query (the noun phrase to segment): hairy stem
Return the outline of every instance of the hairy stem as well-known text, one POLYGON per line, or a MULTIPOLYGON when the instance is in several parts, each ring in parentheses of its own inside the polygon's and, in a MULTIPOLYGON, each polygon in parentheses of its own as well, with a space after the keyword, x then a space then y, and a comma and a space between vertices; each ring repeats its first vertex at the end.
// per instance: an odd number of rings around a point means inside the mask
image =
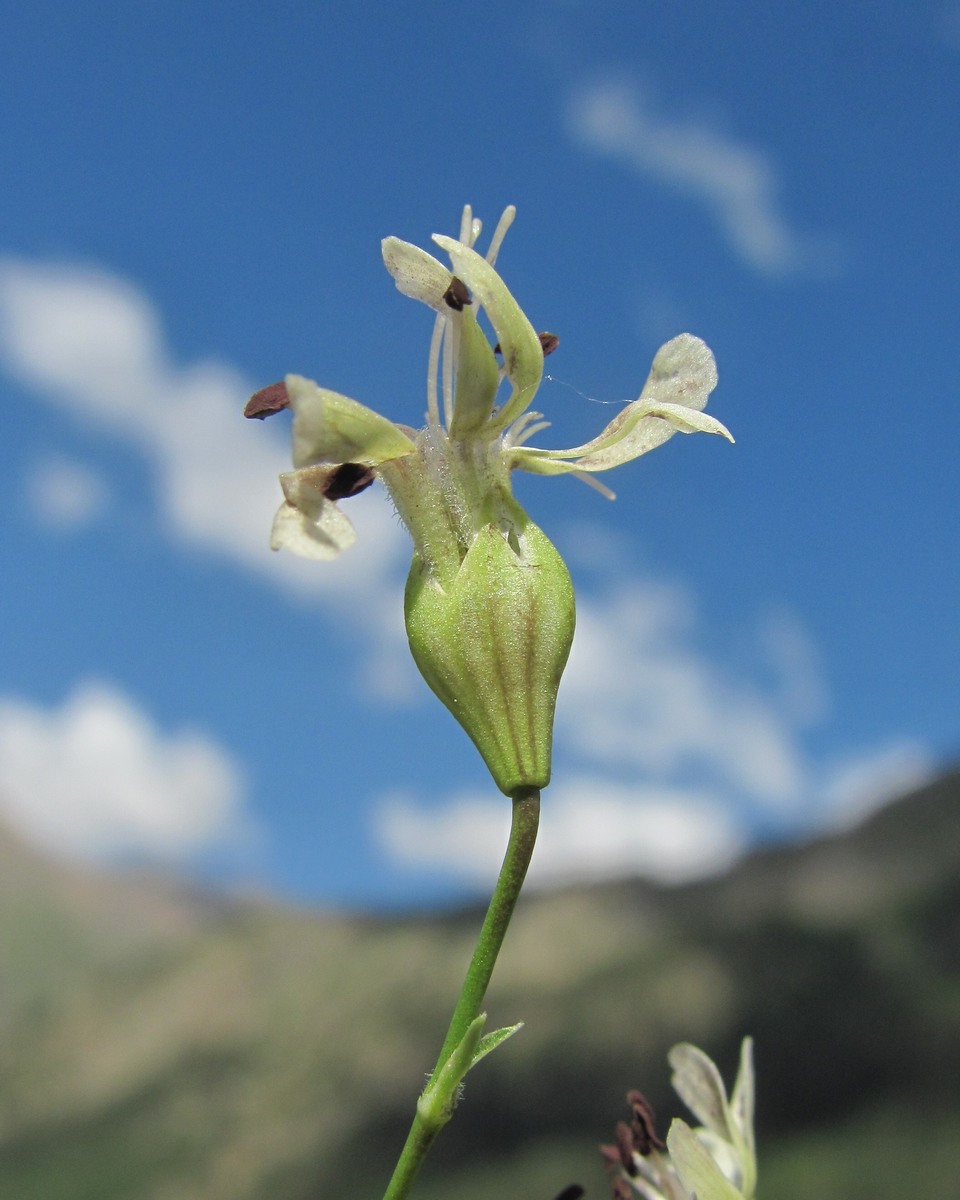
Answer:
MULTIPOLYGON (((540 794, 537 788, 521 788, 512 796, 513 810, 510 837, 500 872, 431 1081, 436 1077, 481 1011, 485 994, 530 863, 539 824, 540 794)), ((452 1103, 449 1111, 440 1116, 422 1111, 419 1106, 400 1157, 384 1196, 384 1200, 404 1200, 433 1142, 452 1112, 452 1103)))

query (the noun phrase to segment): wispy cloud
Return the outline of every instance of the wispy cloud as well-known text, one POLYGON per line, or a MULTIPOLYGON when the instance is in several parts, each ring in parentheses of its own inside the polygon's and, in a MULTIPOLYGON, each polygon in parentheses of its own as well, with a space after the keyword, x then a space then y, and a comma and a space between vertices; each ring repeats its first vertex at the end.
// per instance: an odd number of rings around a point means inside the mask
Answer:
MULTIPOLYGON (((641 875, 669 884, 718 872, 731 864, 748 844, 745 830, 736 817, 707 794, 678 788, 618 784, 605 777, 580 775, 554 783, 544 797, 544 815, 529 882, 533 886, 641 875)), ((376 818, 380 843, 395 861, 411 868, 438 870, 486 887, 494 880, 505 847, 509 825, 509 800, 470 795, 456 796, 438 811, 425 809, 411 796, 393 794, 384 799, 376 818)))
MULTIPOLYGON (((826 712, 827 692, 814 647, 796 619, 782 613, 758 623, 749 658, 759 666, 755 673, 703 651, 704 632, 691 595, 681 586, 622 578, 579 600, 577 633, 558 704, 554 779, 544 798, 544 817, 533 877, 543 883, 639 874, 671 883, 724 869, 748 847, 757 825, 795 835, 844 827, 933 774, 933 760, 922 745, 896 740, 825 763, 808 747, 807 732, 826 712)), ((500 862, 509 818, 509 801, 494 796, 452 795, 442 806, 421 806, 413 796, 392 794, 374 815, 379 843, 394 860, 487 883, 500 862)))
POLYGON ((123 858, 161 862, 180 861, 204 849, 247 838, 250 828, 243 814, 244 780, 238 764, 211 737, 196 731, 163 732, 131 699, 108 685, 92 682, 80 686, 61 706, 47 709, 17 698, 0 698, 0 811, 11 825, 35 845, 66 857, 100 861, 123 858))
POLYGON ((628 770, 650 778, 710 778, 758 805, 790 808, 802 796, 804 772, 792 725, 758 686, 715 665, 698 648, 699 631, 692 598, 682 587, 637 582, 616 585, 601 596, 585 596, 578 608, 578 629, 558 708, 558 724, 564 752, 590 764, 604 764, 607 770, 628 770))
POLYGON ((110 496, 109 486, 101 475, 84 464, 59 456, 50 456, 35 464, 27 482, 29 506, 38 520, 45 525, 68 531, 84 527, 97 520, 106 509, 110 496))
MULTIPOLYGON (((372 689, 399 696, 408 677, 398 664, 402 642, 396 622, 406 545, 378 488, 351 502, 350 515, 360 531, 357 544, 336 566, 325 570, 286 554, 272 554, 267 547, 272 516, 281 498, 276 476, 290 465, 283 438, 259 422, 243 421, 241 411, 252 385, 227 364, 211 360, 178 367, 166 345, 159 316, 147 297, 128 281, 99 271, 71 266, 0 260, 0 366, 40 398, 70 412, 76 420, 110 433, 144 456, 154 483, 159 522, 170 537, 202 548, 270 580, 296 596, 323 600, 343 621, 364 627, 372 655, 367 671, 372 689)), ((74 464, 70 481, 61 468, 53 490, 34 478, 32 487, 46 486, 46 518, 66 520, 70 488, 76 500, 84 467, 74 464)))
POLYGON ((636 173, 648 176, 699 199, 714 217, 732 248, 749 266, 765 274, 818 273, 836 268, 836 247, 797 232, 780 209, 780 179, 769 155, 734 139, 703 122, 666 117, 638 88, 626 82, 602 82, 576 91, 569 102, 567 121, 571 136, 594 151, 619 161, 636 173))
POLYGON ((887 746, 872 749, 849 757, 834 767, 824 789, 823 806, 824 817, 830 827, 840 830, 854 826, 898 796, 919 787, 933 776, 933 764, 927 750, 918 741, 901 739, 887 746))

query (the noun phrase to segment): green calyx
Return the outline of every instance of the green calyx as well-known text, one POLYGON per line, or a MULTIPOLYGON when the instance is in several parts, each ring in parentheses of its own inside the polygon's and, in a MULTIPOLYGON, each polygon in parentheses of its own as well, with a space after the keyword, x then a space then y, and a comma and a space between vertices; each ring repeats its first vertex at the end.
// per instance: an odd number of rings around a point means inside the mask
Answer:
POLYGON ((506 536, 494 523, 479 530, 452 580, 445 589, 418 553, 414 557, 406 587, 405 620, 411 650, 421 674, 473 740, 500 790, 511 796, 521 787, 544 788, 550 780, 553 723, 557 691, 575 630, 575 602, 572 582, 561 556, 543 532, 524 516, 506 536))

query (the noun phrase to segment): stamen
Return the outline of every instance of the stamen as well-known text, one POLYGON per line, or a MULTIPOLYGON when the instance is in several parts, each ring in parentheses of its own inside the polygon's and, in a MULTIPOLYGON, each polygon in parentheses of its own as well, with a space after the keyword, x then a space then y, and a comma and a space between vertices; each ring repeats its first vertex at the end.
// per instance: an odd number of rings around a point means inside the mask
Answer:
POLYGON ((627 1095, 633 1118, 631 1126, 637 1152, 643 1156, 650 1155, 653 1151, 666 1149, 666 1145, 657 1132, 655 1126, 655 1113, 650 1103, 642 1093, 636 1090, 630 1090, 627 1095))
POLYGON ((329 475, 322 489, 324 496, 333 502, 357 495, 371 485, 375 478, 375 470, 367 465, 348 462, 340 465, 329 475))
POLYGON ((427 416, 428 424, 435 427, 440 425, 438 398, 438 385, 439 363, 442 339, 447 319, 443 314, 438 313, 434 325, 430 346, 428 365, 427 395, 428 405, 427 416))
POLYGON ((247 403, 243 411, 243 415, 248 418, 253 418, 262 420, 288 407, 291 404, 285 381, 280 381, 255 392, 247 403))
MULTIPOLYGON (((551 422, 544 420, 534 423, 528 428, 523 431, 521 442, 516 443, 517 445, 526 443, 529 439, 545 429, 550 428, 551 422)), ((530 414, 536 416, 541 414, 530 414)))
MULTIPOLYGON (((560 340, 558 335, 548 332, 543 332, 537 335, 539 340, 544 357, 554 352, 557 348, 560 340)), ((494 354, 503 354, 499 341, 494 346, 494 354)), ((553 380, 552 376, 546 375, 544 378, 553 380)))
POLYGON ((612 490, 602 483, 591 473, 574 469, 569 474, 573 475, 578 479, 592 488, 611 501, 616 499, 616 495, 612 490))
POLYGON ((482 230, 482 220, 472 217, 472 209, 471 205, 465 205, 462 215, 459 237, 460 242, 472 248, 479 237, 482 230))
POLYGON ((504 211, 496 228, 486 255, 486 259, 491 266, 495 265, 497 256, 505 236, 516 216, 516 207, 510 204, 504 211))
POLYGON ((449 307, 455 311, 462 312, 465 305, 472 305, 472 300, 466 285, 460 278, 454 275, 442 298, 449 307))
POLYGON ((442 366, 443 390, 443 401, 445 424, 448 430, 452 422, 454 405, 454 372, 457 347, 455 341, 453 322, 445 322, 445 335, 443 343, 443 362, 442 366))
POLYGON ((550 426, 550 422, 541 419, 544 414, 533 411, 528 411, 518 418, 509 428, 504 436, 504 445, 510 447, 517 447, 523 444, 535 433, 550 426))

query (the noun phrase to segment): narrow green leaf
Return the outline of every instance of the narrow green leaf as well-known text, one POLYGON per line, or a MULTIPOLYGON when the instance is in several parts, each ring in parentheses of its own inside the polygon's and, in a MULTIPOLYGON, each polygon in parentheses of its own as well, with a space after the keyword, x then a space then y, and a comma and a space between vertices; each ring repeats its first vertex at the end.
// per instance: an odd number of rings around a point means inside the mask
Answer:
POLYGON ((513 1025, 496 1030, 482 1037, 478 1045, 471 1063, 471 1069, 482 1059, 523 1027, 523 1021, 513 1025))

